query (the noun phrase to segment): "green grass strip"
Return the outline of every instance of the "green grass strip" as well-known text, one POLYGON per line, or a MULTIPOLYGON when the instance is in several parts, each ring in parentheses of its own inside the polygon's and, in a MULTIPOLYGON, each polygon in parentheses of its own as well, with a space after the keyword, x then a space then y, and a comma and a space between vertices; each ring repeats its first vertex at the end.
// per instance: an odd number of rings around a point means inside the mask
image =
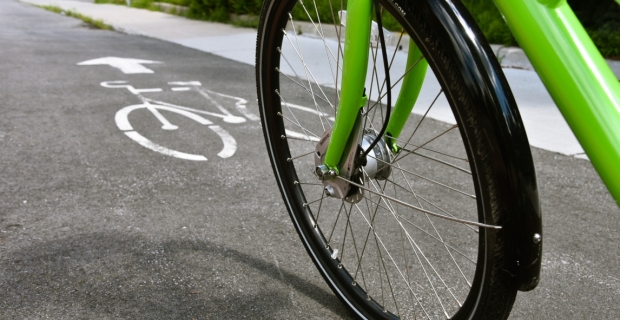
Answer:
POLYGON ((94 19, 90 17, 81 14, 72 10, 66 10, 54 5, 37 5, 37 7, 50 11, 79 19, 88 24, 96 28, 104 30, 115 30, 112 26, 105 23, 99 19, 94 19))

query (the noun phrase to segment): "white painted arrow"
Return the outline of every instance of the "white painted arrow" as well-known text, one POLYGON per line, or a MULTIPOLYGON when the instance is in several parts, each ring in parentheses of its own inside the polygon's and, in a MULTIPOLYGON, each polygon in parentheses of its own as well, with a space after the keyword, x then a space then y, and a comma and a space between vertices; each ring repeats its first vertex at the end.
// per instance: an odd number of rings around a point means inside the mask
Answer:
POLYGON ((154 73, 154 71, 143 66, 142 64, 156 64, 161 62, 156 61, 136 59, 130 58, 108 57, 103 57, 78 63, 77 65, 108 65, 112 67, 116 68, 120 70, 125 74, 154 73))

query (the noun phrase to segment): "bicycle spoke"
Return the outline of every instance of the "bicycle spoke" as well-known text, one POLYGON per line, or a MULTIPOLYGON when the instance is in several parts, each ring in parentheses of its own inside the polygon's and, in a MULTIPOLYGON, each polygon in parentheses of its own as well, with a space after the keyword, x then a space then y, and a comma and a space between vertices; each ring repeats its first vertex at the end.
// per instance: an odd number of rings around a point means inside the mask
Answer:
MULTIPOLYGON (((404 231, 412 246, 417 257, 418 255, 418 251, 435 274, 440 280, 444 287, 448 288, 448 286, 432 264, 428 259, 416 242, 413 239, 396 216, 394 210, 392 209, 388 211, 396 218, 396 220, 400 227, 404 231)), ((428 281, 432 288, 435 295, 443 310, 446 317, 450 317, 449 316, 443 304, 431 279, 428 275, 426 269, 419 258, 420 265, 423 269, 428 281)), ((383 193, 382 199, 388 207, 392 207, 389 201, 392 200, 391 197, 386 197, 383 193)), ((460 306, 461 304, 459 300, 455 297, 453 293, 449 290, 450 293, 460 306)))
MULTIPOLYGON (((309 19, 312 24, 323 42, 324 46, 326 50, 326 54, 328 54, 327 58, 329 63, 330 63, 330 71, 332 71, 332 75, 334 78, 334 84, 335 84, 337 80, 333 74, 333 70, 331 64, 330 55, 335 61, 336 59, 331 51, 328 46, 323 33, 322 30, 322 26, 319 31, 319 29, 309 13, 308 13, 307 9, 303 3, 303 1, 300 1, 300 3, 307 15, 310 19, 309 19)), ((316 15, 318 19, 319 26, 321 26, 320 21, 320 15, 318 14, 318 10, 316 7, 316 3, 317 2, 313 1, 315 7, 316 13, 316 15)), ((336 66, 338 67, 342 70, 341 66, 336 66)))
POLYGON ((443 219, 467 224, 480 227, 499 230, 503 228, 500 226, 489 225, 473 221, 470 221, 452 217, 440 214, 420 208, 389 196, 379 193, 354 182, 338 176, 334 178, 346 181, 348 183, 366 191, 377 194, 385 198, 403 205, 415 210, 435 216, 443 219))
MULTIPOLYGON (((470 194, 465 192, 449 186, 440 182, 434 180, 413 172, 409 170, 404 169, 399 166, 396 166, 397 169, 427 181, 453 191, 474 199, 476 198, 475 195, 470 194)), ((393 165, 380 159, 376 158, 372 156, 368 156, 380 162, 389 165, 393 165)))
MULTIPOLYGON (((386 247, 381 239, 377 234, 373 225, 367 220, 363 214, 360 215, 364 218, 370 229, 377 242, 377 244, 381 244, 381 245, 388 255, 392 261, 394 261, 386 247)), ((420 305, 427 317, 431 318, 430 317, 422 305, 421 302, 413 290, 410 285, 406 280, 397 265, 395 265, 396 268, 400 274, 408 288, 415 297, 416 295, 416 299, 420 305)))
POLYGON ((424 143, 412 150, 411 150, 406 154, 399 158, 395 158, 395 162, 398 161, 399 161, 407 156, 420 149, 426 145, 432 142, 451 131, 459 126, 455 124, 448 129, 439 134, 432 138, 428 140, 424 143))
POLYGON ((280 92, 276 92, 280 98, 282 102, 287 108, 293 117, 294 121, 285 117, 280 111, 277 115, 289 121, 297 126, 301 129, 302 129, 304 133, 303 134, 308 141, 311 142, 313 141, 308 134, 312 135, 315 139, 318 139, 318 135, 317 135, 306 129, 300 124, 298 119, 295 116, 295 114, 283 98, 279 93, 280 92))
POLYGON ((311 151, 309 152, 295 157, 291 157, 287 158, 288 163, 289 162, 292 162, 293 160, 301 158, 309 155, 312 155, 316 152, 312 151, 311 151))
POLYGON ((475 300, 494 277, 484 273, 483 281, 476 277, 483 267, 498 272, 493 239, 486 235, 502 235, 502 224, 488 204, 478 199, 489 196, 489 186, 480 182, 473 169, 488 166, 485 155, 476 152, 479 142, 471 139, 473 131, 490 128, 463 120, 464 107, 471 102, 459 95, 462 72, 446 63, 454 63, 452 55, 440 55, 445 49, 431 46, 438 40, 427 31, 409 29, 418 22, 401 23, 412 16, 392 16, 382 7, 379 15, 402 24, 391 30, 393 37, 387 44, 397 44, 384 52, 375 38, 366 46, 368 61, 365 71, 364 88, 367 100, 362 109, 359 141, 338 141, 346 144, 345 152, 376 138, 386 119, 386 96, 403 85, 405 76, 410 76, 427 62, 430 82, 422 86, 418 101, 414 101, 416 114, 404 115, 403 126, 398 138, 388 141, 379 136, 377 146, 359 163, 345 169, 343 162, 335 166, 339 173, 330 183, 318 177, 316 152, 320 142, 336 124, 342 84, 350 79, 343 79, 345 19, 340 19, 339 10, 346 10, 344 1, 268 0, 271 6, 262 17, 269 19, 259 32, 261 53, 257 62, 259 77, 259 103, 264 130, 276 176, 295 226, 322 275, 336 287, 335 293, 346 301, 356 301, 359 314, 372 310, 385 310, 385 316, 406 319, 432 319, 453 317, 463 305, 478 305, 475 300), (408 56, 398 49, 408 39, 430 56, 404 61, 408 56), (451 110, 458 126, 434 118, 451 110), (325 191, 325 186, 334 184, 346 194, 344 198, 325 191), (442 89, 428 91, 436 79, 442 89), (394 142, 398 150, 392 153, 388 142, 394 142), (396 80, 388 86, 386 76, 396 80), (444 100, 450 104, 449 109, 444 108, 444 100))
POLYGON ((320 99, 325 102, 329 104, 332 108, 333 109, 335 109, 331 102, 323 97, 320 96, 315 93, 310 91, 304 84, 297 81, 292 78, 284 73, 278 68, 276 68, 276 70, 277 72, 285 77, 290 80, 290 81, 303 88, 310 94, 311 94, 316 98, 320 99))
MULTIPOLYGON (((390 90, 395 88, 404 78, 408 73, 412 71, 415 66, 424 58, 420 57, 414 64, 408 68, 404 74, 400 77, 391 85, 390 90)), ((387 92, 384 94, 379 96, 379 98, 371 108, 371 109, 375 107, 386 95, 387 97, 387 92)), ((381 91, 383 90, 383 86, 382 85, 381 91)))
MULTIPOLYGON (((417 199, 421 199, 435 208, 441 211, 446 215, 455 218, 455 216, 434 204, 420 195, 414 193, 407 188, 398 183, 393 180, 389 179, 386 180, 390 182, 391 183, 396 187, 398 187, 403 190, 414 195, 417 199)), ((467 224, 462 224, 465 226, 472 230, 472 231, 477 232, 477 230, 473 227, 472 226, 467 224)), ((419 207, 422 207, 421 203, 419 207)))
MULTIPOLYGON (((327 245, 330 246, 331 239, 333 235, 335 229, 339 218, 341 214, 344 207, 344 201, 341 201, 341 205, 337 215, 336 218, 336 222, 335 220, 334 225, 331 232, 327 242, 327 245)), ((337 249, 336 250, 337 252, 337 249)))
MULTIPOLYGON (((450 257, 462 276, 471 288, 471 284, 464 274, 464 273, 454 258, 447 245, 444 241, 432 220, 430 218, 428 214, 426 216, 427 220, 430 224, 435 232, 441 243, 444 244, 446 251, 450 256, 450 257)), ((413 190, 413 187, 402 170, 401 173, 408 186, 410 190, 414 195, 417 201, 418 201, 418 205, 422 208, 424 208, 422 204, 419 202, 419 198, 418 197, 413 190)))
MULTIPOLYGON (((282 30, 286 39, 288 40, 291 45, 293 49, 297 54, 301 61, 304 66, 304 71, 305 71, 309 89, 311 93, 314 93, 312 86, 312 81, 317 84, 319 83, 309 69, 304 58, 302 53, 294 23, 291 15, 289 12, 289 17, 297 45, 297 47, 293 44, 285 30, 282 30)), ((314 98, 314 94, 310 95, 313 100, 314 105, 318 112, 323 113, 321 109, 314 98)), ((328 99, 326 95, 319 84, 317 87, 324 97, 328 99)), ((323 127, 324 132, 326 129, 323 123, 323 119, 319 118, 323 127)))
POLYGON ((319 202, 326 198, 328 196, 324 196, 320 198, 319 199, 304 203, 303 205, 304 207, 308 207, 312 204, 318 202, 319 202))

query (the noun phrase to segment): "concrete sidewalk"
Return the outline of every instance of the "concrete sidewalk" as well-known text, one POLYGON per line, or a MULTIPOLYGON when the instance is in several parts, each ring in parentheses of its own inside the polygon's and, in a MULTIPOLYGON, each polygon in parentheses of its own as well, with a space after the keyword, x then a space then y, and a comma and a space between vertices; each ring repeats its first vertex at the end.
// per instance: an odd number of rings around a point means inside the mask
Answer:
MULTIPOLYGON (((34 5, 54 5, 67 10, 72 10, 95 19, 99 19, 125 33, 141 35, 175 43, 217 55, 243 63, 253 65, 255 57, 256 30, 236 27, 224 24, 186 19, 181 17, 164 13, 126 7, 117 5, 95 4, 87 1, 67 0, 21 0, 34 5)), ((502 57, 501 62, 517 101, 532 146, 580 158, 586 158, 581 147, 540 80, 521 49, 492 46, 498 56, 502 57)), ((313 35, 313 29, 307 26, 303 33, 303 41, 308 48, 323 47, 322 41, 313 35)), ((450 117, 443 115, 440 107, 437 113, 430 115, 435 119, 451 122, 450 117)), ((620 78, 620 61, 609 62, 616 75, 620 78)), ((332 82, 331 75, 319 76, 318 82, 328 84, 332 82)), ((407 55, 399 51, 395 63, 405 63, 407 55)), ((448 105, 442 107, 446 113, 448 105)), ((433 78, 429 82, 432 86, 433 78)), ((312 54, 306 56, 312 58, 312 54)), ((413 110, 420 112, 424 110, 413 110)))

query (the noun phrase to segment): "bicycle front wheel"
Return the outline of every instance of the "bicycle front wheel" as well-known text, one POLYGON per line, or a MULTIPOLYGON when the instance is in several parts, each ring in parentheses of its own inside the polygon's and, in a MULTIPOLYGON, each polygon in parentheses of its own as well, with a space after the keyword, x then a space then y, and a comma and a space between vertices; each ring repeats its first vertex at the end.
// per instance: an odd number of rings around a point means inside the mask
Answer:
MULTIPOLYGON (((413 1, 381 1, 383 19, 396 32, 388 44, 391 77, 396 97, 400 79, 411 69, 402 66, 408 41, 413 41, 421 50, 433 73, 427 75, 422 92, 397 142, 401 148, 397 153, 387 150, 385 144, 378 145, 386 152, 375 152, 372 159, 384 174, 370 173, 368 167, 363 168, 361 200, 349 201, 326 195, 324 186, 315 174, 317 144, 333 124, 338 103, 344 33, 337 16, 343 2, 280 0, 269 0, 264 3, 258 34, 256 67, 259 104, 265 138, 276 179, 293 222, 307 250, 320 272, 334 292, 357 316, 368 318, 455 318, 507 318, 518 290, 507 268, 506 237, 505 231, 476 226, 464 221, 500 226, 507 217, 504 200, 498 193, 504 166, 495 138, 501 128, 491 124, 486 108, 501 108, 496 102, 483 100, 481 90, 471 83, 472 66, 488 60, 488 44, 482 44, 476 52, 463 38, 463 30, 478 33, 477 29, 463 23, 470 20, 460 4, 439 0, 413 1)), ((373 140, 383 125, 386 89, 379 44, 371 44, 366 89, 370 101, 362 110, 362 131, 368 141, 373 140)), ((488 81, 503 78, 497 65, 488 68, 488 81)))

